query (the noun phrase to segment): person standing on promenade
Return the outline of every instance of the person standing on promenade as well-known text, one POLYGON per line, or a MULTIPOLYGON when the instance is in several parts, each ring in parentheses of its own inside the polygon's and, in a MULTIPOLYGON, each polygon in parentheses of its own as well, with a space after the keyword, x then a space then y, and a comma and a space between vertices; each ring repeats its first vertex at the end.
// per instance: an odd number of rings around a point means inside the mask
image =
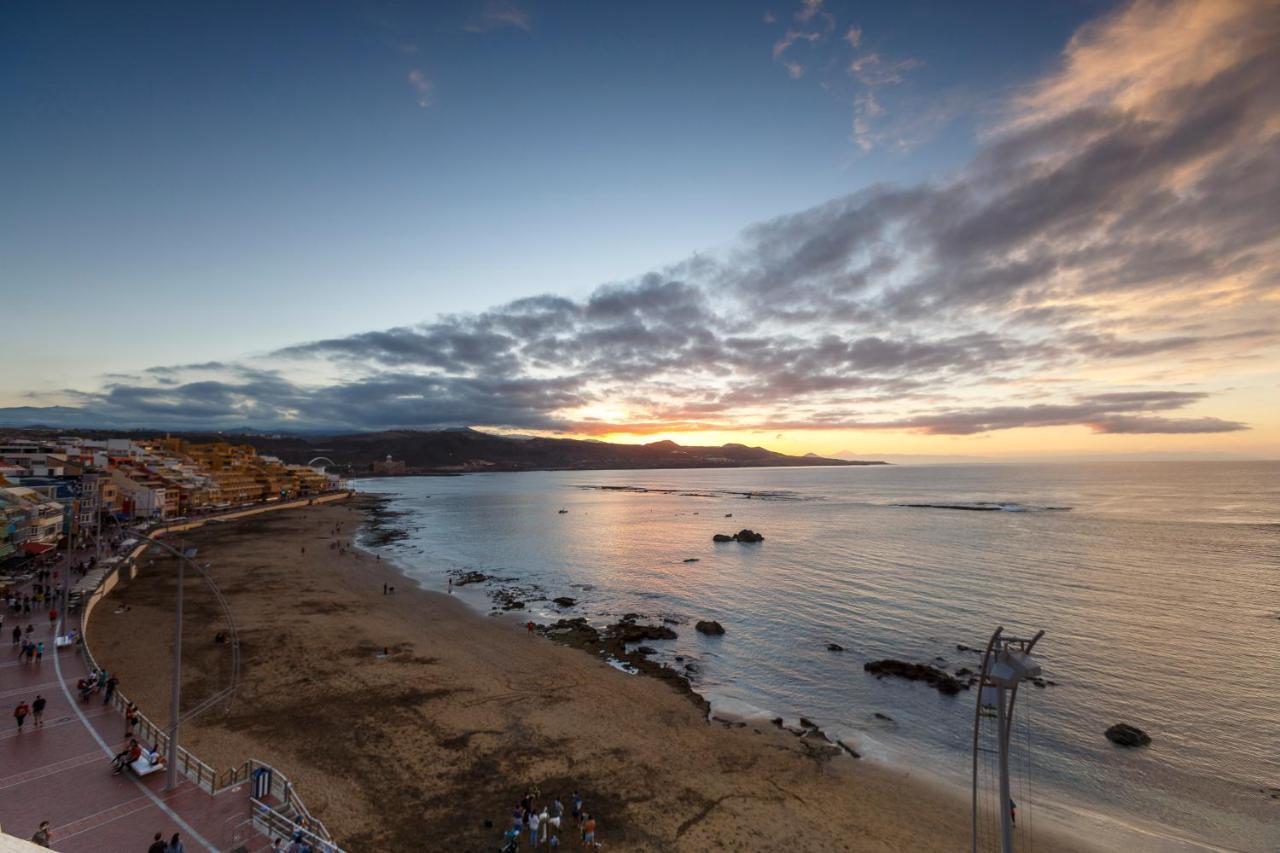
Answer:
POLYGON ((18 733, 21 733, 25 719, 28 714, 30 709, 28 705, 25 701, 20 700, 14 710, 13 715, 16 721, 18 733))
POLYGON ((41 822, 36 832, 32 835, 31 840, 32 843, 49 849, 52 832, 50 826, 50 822, 46 820, 41 822))
POLYGON ((110 703, 118 684, 118 680, 115 676, 111 676, 106 682, 105 687, 105 693, 103 703, 103 705, 107 705, 110 703))
POLYGON ((32 704, 33 728, 43 728, 43 713, 46 707, 47 701, 41 694, 38 693, 32 704))
POLYGON ((15 625, 12 631, 12 644, 17 645, 20 643, 22 635, 21 627, 15 625))
POLYGON ((49 611, 50 631, 55 633, 58 614, 58 612, 56 608, 51 608, 49 611))
POLYGON ((125 737, 131 737, 133 733, 133 729, 137 722, 138 718, 138 711, 136 703, 130 702, 125 709, 126 730, 125 737))
POLYGON ((35 646, 36 657, 35 658, 37 663, 43 662, 42 661, 44 649, 44 645, 43 641, 39 641, 35 646))
POLYGON ((185 853, 185 848, 180 839, 180 834, 175 832, 166 848, 166 853, 185 853))
POLYGON ((149 847, 147 853, 166 853, 166 845, 160 832, 156 832, 152 843, 149 847))

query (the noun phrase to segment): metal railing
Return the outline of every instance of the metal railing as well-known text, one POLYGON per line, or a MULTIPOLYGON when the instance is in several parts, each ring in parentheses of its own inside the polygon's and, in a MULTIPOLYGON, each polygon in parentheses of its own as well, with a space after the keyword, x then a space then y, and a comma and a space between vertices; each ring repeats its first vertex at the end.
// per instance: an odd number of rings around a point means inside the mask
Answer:
MULTIPOLYGON (((264 769, 270 771, 270 784, 265 796, 278 801, 278 806, 269 805, 256 797, 251 798, 254 825, 270 837, 289 838, 300 830, 316 850, 328 853, 342 853, 323 823, 309 813, 288 777, 269 764, 252 758, 221 773, 178 744, 178 770, 202 791, 215 795, 252 781, 255 770, 264 769)), ((122 568, 134 567, 150 543, 140 543, 120 562, 103 575, 101 581, 83 601, 80 631, 80 648, 89 672, 101 670, 91 651, 87 637, 89 621, 93 610, 118 583, 122 568)), ((133 731, 139 742, 152 744, 161 754, 167 754, 169 738, 166 730, 135 708, 137 720, 133 731)), ((113 693, 110 706, 123 714, 130 702, 126 694, 118 690, 113 693)), ((339 495, 325 495, 325 502, 339 498, 339 495)), ((305 504, 285 505, 281 509, 305 504)), ((156 534, 170 531, 158 530, 156 534)))

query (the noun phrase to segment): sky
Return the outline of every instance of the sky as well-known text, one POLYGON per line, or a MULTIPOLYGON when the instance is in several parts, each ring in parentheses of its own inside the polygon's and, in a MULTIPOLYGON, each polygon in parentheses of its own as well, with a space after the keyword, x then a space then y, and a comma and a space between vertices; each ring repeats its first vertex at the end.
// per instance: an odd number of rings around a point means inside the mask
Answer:
POLYGON ((624 441, 736 442, 801 453, 1019 458, 1091 454, 1280 455, 1280 44, 1280 2, 1257 0, 1013 3, 587 3, 480 0, 450 3, 5 4, 0 10, 0 347, 0 424, 346 431, 457 426, 624 441))

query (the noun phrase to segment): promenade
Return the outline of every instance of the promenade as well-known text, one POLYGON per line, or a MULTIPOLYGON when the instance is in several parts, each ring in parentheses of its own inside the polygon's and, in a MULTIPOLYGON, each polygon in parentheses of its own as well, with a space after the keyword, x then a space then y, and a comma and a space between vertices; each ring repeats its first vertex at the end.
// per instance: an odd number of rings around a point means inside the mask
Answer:
MULTIPOLYGON (((53 849, 64 851, 145 851, 158 831, 166 841, 178 832, 187 851, 269 852, 274 837, 287 846, 292 816, 302 809, 286 779, 275 772, 257 804, 251 800, 253 763, 220 775, 203 766, 199 785, 180 771, 175 789, 165 791, 166 772, 159 771, 140 778, 130 770, 114 775, 110 760, 129 744, 119 695, 131 692, 129 684, 121 684, 114 702, 104 702, 104 692, 80 700, 76 683, 91 671, 89 658, 78 644, 57 650, 54 636, 72 631, 85 636, 83 620, 92 610, 80 605, 61 615, 57 632, 50 626, 47 607, 34 606, 29 617, 0 605, 4 616, 0 663, 0 826, 7 835, 28 840, 44 820, 50 822, 53 849), (19 656, 20 644, 12 643, 12 628, 32 626, 31 640, 44 643, 43 660, 26 664, 19 656), (21 701, 32 705, 38 695, 46 700, 42 726, 37 728, 32 714, 19 731, 12 711, 21 701), (274 828, 270 839, 262 829, 267 823, 274 828)), ((308 501, 294 501, 243 509, 170 527, 170 532, 271 511, 305 506, 308 501)), ((166 749, 145 719, 133 734, 144 748, 166 749)), ((118 567, 93 570, 75 586, 86 594, 118 567)), ((138 556, 140 542, 124 534, 125 563, 138 556)), ((63 573, 90 553, 86 550, 61 560, 54 568, 63 573)), ((165 709, 143 708, 162 726, 168 721, 165 709)), ((31 592, 32 578, 9 586, 19 594, 31 592)), ((318 848, 336 849, 309 835, 318 848)), ((335 495, 317 499, 321 503, 346 496, 335 495)), ((200 762, 183 755, 193 770, 200 762)))
MULTIPOLYGON (((129 771, 114 776, 110 759, 128 744, 123 716, 97 693, 84 702, 77 697, 76 682, 89 672, 83 656, 76 647, 54 650, 54 634, 44 613, 34 613, 27 621, 36 627, 31 637, 46 644, 42 663, 22 663, 9 634, 23 616, 6 612, 4 623, 5 654, 0 655, 0 695, 5 711, 0 733, 0 824, 7 834, 29 839, 43 820, 51 822, 53 849, 65 851, 144 851, 157 831, 167 840, 178 831, 188 851, 269 851, 269 839, 252 829, 248 782, 212 796, 181 775, 176 790, 164 792, 165 774, 161 771, 140 779, 129 771), (30 715, 19 733, 12 711, 21 700, 31 705, 38 693, 47 700, 43 726, 37 729, 30 715)), ((67 620, 67 628, 82 631, 79 613, 67 620)))

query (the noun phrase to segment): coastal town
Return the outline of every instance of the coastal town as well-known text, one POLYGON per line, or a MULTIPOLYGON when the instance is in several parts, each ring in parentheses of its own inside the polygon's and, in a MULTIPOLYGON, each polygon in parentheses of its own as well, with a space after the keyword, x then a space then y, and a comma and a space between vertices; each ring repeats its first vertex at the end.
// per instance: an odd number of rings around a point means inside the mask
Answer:
POLYGON ((0 436, 0 567, 43 555, 69 538, 78 545, 97 535, 105 518, 120 521, 170 522, 259 503, 271 503, 341 491, 346 487, 342 477, 304 464, 287 464, 272 456, 259 454, 251 445, 224 442, 192 443, 182 438, 169 436, 146 440, 122 438, 91 439, 71 436, 50 440, 32 440, 18 433, 0 436))

